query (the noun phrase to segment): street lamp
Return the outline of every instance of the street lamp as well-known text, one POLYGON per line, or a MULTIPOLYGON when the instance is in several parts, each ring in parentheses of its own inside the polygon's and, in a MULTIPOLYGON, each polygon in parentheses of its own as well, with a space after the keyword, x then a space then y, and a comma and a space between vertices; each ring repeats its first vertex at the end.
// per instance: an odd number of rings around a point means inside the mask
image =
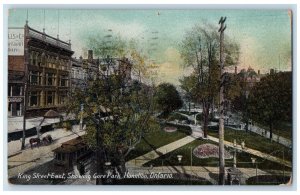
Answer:
POLYGON ((236 158, 236 150, 237 146, 236 139, 234 139, 233 146, 234 150, 233 163, 233 167, 236 168, 237 161, 236 158))
POLYGON ((257 169, 257 163, 256 158, 252 157, 251 158, 252 164, 254 165, 255 163, 256 171, 256 185, 258 182, 257 169))
POLYGON ((177 155, 178 161, 180 163, 181 163, 183 156, 181 155, 177 155))
POLYGON ((83 114, 84 104, 81 104, 80 107, 80 130, 84 129, 83 128, 83 114))
POLYGON ((190 158, 191 162, 190 163, 190 168, 192 172, 192 164, 193 158, 193 154, 192 150, 193 152, 193 147, 190 147, 190 158))

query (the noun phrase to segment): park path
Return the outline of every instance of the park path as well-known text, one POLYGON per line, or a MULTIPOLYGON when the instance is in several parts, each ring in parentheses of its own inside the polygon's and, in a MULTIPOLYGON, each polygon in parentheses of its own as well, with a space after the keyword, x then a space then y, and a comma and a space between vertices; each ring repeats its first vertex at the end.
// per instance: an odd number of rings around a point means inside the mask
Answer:
MULTIPOLYGON (((255 125, 249 125, 249 131, 250 131, 261 136, 269 139, 270 135, 270 131, 267 130, 262 128, 255 125)), ((291 140, 284 137, 280 136, 275 133, 273 133, 272 136, 272 141, 274 141, 287 147, 292 147, 292 142, 291 140)), ((242 124, 241 120, 234 114, 231 113, 230 115, 232 115, 232 119, 229 118, 229 121, 234 124, 242 124)), ((195 122, 195 115, 189 115, 179 112, 174 112, 188 118, 188 120, 195 122)), ((201 109, 196 111, 200 112, 198 113, 199 115, 202 111, 201 109)), ((232 129, 235 129, 231 127, 229 127, 232 129)))
MULTIPOLYGON (((127 166, 129 167, 136 166, 140 167, 144 164, 159 157, 175 150, 197 139, 192 136, 186 136, 186 137, 168 144, 157 149, 149 152, 143 155, 131 160, 127 162, 127 166)), ((289 161, 261 152, 260 151, 245 147, 243 149, 241 145, 237 144, 236 149, 253 155, 274 162, 285 165, 286 166, 291 168, 293 164, 289 161)), ((214 142, 219 143, 219 139, 211 136, 209 136, 206 138, 214 142)), ((233 143, 228 141, 224 141, 224 145, 228 147, 234 148, 233 143)))
MULTIPOLYGON (((272 155, 261 152, 260 151, 245 147, 243 149, 241 145, 237 144, 236 149, 259 157, 270 161, 285 165, 286 166, 291 168, 292 167, 292 163, 290 161, 284 160, 284 159, 273 156, 272 155)), ((224 139, 224 145, 228 146, 229 147, 234 148, 233 143, 228 141, 225 141, 224 139)), ((211 136, 208 136, 207 138, 212 141, 219 143, 219 139, 211 136)))
MULTIPOLYGON (((237 148, 242 151, 268 160, 274 162, 278 163, 283 164, 288 167, 292 167, 292 163, 281 158, 276 157, 269 154, 263 153, 259 151, 249 148, 245 147, 247 148, 242 149, 241 145, 237 145, 237 148)), ((275 134, 273 134, 273 139, 276 138, 278 143, 280 143, 288 147, 289 145, 290 147, 291 142, 285 138, 278 136, 275 134)), ((264 129, 259 128, 252 125, 250 127, 250 131, 251 131, 257 134, 262 135, 262 132, 265 132, 265 135, 262 136, 268 136, 269 132, 264 130, 264 129)), ((208 139, 217 143, 219 143, 219 139, 211 136, 208 136, 208 139)), ((224 144, 229 147, 233 148, 233 143, 224 140, 224 144)), ((181 115, 186 117, 190 120, 194 118, 182 113, 178 112, 175 113, 181 114, 181 115)), ((194 131, 193 126, 194 125, 186 125, 191 127, 194 133, 194 131)), ((194 127, 195 129, 197 126, 194 127)))
POLYGON ((126 164, 128 167, 135 166, 141 167, 144 164, 163 155, 164 155, 177 149, 195 140, 195 138, 191 136, 187 136, 183 138, 168 144, 157 149, 151 151, 143 155, 131 160, 127 161, 126 164))

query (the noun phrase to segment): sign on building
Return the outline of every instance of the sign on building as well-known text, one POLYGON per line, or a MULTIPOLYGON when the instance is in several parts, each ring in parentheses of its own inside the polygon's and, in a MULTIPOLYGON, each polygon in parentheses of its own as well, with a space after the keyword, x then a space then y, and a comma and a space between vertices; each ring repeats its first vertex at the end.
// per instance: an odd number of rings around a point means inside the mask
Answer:
POLYGON ((8 31, 8 55, 13 56, 23 56, 24 54, 24 28, 9 28, 8 31))

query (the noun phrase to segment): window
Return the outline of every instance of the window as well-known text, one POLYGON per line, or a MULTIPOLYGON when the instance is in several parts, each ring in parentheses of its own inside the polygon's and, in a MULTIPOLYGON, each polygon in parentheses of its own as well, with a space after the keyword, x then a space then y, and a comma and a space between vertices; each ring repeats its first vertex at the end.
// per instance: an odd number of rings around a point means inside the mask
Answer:
POLYGON ((40 57, 39 53, 36 52, 36 54, 34 60, 35 58, 34 63, 33 65, 38 66, 39 66, 41 59, 40 61, 41 55, 40 57))
POLYGON ((43 52, 40 58, 39 66, 45 66, 46 64, 46 56, 44 52, 43 52))
POLYGON ((65 159, 63 154, 61 153, 56 153, 56 159, 59 160, 64 160, 65 159))
POLYGON ((65 87, 69 86, 68 85, 68 76, 62 75, 60 78, 60 86, 65 87))
POLYGON ((13 86, 12 89, 12 96, 21 96, 22 95, 21 92, 21 86, 13 86))
POLYGON ((8 91, 8 97, 11 96, 12 96, 12 91, 11 93, 12 87, 11 85, 8 85, 8 89, 7 87, 8 91))
POLYGON ((39 79, 40 81, 39 76, 39 72, 37 71, 30 71, 30 76, 29 74, 30 79, 29 77, 30 83, 30 85, 38 85, 39 83, 39 79))
POLYGON ((39 99, 40 95, 39 97, 39 92, 29 92, 29 106, 34 107, 34 106, 38 106, 39 99))
POLYGON ((55 76, 56 78, 55 74, 51 73, 47 73, 46 76, 46 85, 50 86, 54 86, 55 84, 55 76))
POLYGON ((18 103, 16 104, 17 116, 21 116, 22 112, 21 114, 22 110, 21 107, 21 103, 18 103))
POLYGON ((59 104, 65 104, 67 99, 67 95, 66 92, 61 92, 59 96, 59 104))
POLYGON ((62 161, 65 161, 65 154, 62 154, 62 161))
POLYGON ((10 114, 11 116, 12 107, 12 103, 9 103, 8 106, 8 111, 10 114))
POLYGON ((30 65, 34 65, 34 52, 31 52, 30 55, 30 65))
POLYGON ((72 69, 72 78, 76 78, 75 73, 76 75, 76 70, 72 69))
POLYGON ((47 98, 46 100, 47 102, 46 101, 47 105, 53 105, 54 103, 55 92, 51 91, 49 91, 45 94, 47 94, 47 98))

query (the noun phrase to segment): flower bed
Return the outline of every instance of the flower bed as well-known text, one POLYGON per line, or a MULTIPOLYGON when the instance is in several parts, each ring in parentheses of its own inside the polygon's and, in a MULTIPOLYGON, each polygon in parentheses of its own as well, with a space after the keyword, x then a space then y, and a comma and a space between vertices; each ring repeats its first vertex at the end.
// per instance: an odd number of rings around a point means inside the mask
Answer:
MULTIPOLYGON (((219 147, 215 145, 211 144, 204 144, 197 146, 193 151, 193 155, 197 157, 198 158, 202 158, 200 159, 213 157, 215 158, 219 158, 219 147)), ((224 153, 225 159, 229 159, 233 158, 231 154, 227 151, 225 149, 225 155, 224 153)))
POLYGON ((164 130, 166 132, 173 132, 177 131, 177 128, 176 127, 172 127, 168 126, 169 127, 165 127, 164 130))

